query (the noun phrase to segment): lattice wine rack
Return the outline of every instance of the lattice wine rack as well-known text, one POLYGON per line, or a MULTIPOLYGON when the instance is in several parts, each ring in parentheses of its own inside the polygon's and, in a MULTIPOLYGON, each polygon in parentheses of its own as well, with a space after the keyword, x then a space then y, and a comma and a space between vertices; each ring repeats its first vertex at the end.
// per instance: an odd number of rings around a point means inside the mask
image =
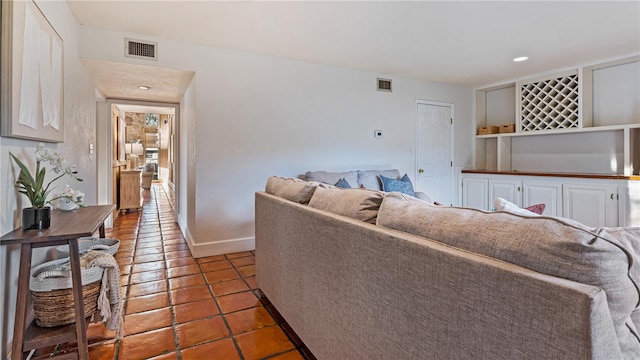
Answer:
POLYGON ((523 83, 519 83, 520 97, 520 131, 533 131, 557 129, 572 128, 577 128, 580 126, 579 121, 579 111, 578 94, 579 90, 578 77, 578 73, 533 82, 523 83))

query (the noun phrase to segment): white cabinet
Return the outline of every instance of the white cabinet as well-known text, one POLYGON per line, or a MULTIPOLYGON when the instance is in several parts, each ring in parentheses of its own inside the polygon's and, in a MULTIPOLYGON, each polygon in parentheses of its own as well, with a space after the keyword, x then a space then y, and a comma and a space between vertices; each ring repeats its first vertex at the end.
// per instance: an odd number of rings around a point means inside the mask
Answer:
POLYGON ((522 182, 519 180, 510 180, 492 179, 488 179, 489 188, 488 197, 490 204, 489 209, 495 209, 493 202, 496 197, 502 198, 517 205, 517 206, 522 207, 522 182))
POLYGON ((613 185, 576 184, 572 183, 563 185, 563 199, 564 217, 571 218, 591 227, 602 226, 618 226, 619 222, 618 217, 618 208, 619 204, 618 187, 613 185))
POLYGON ((463 171, 462 178, 462 206, 476 208, 484 210, 494 210, 494 199, 499 196, 521 207, 525 207, 537 204, 545 204, 543 215, 570 218, 591 227, 605 226, 609 227, 624 226, 640 226, 640 181, 628 179, 600 179, 579 177, 539 176, 528 174, 500 174, 477 171, 463 171))
POLYGON ((475 208, 483 210, 489 210, 488 189, 488 179, 468 178, 463 178, 462 183, 462 200, 463 206, 475 208))
POLYGON ((549 216, 563 216, 562 194, 563 195, 561 183, 540 181, 531 181, 527 180, 523 182, 523 207, 539 204, 545 204, 545 209, 542 215, 549 216))

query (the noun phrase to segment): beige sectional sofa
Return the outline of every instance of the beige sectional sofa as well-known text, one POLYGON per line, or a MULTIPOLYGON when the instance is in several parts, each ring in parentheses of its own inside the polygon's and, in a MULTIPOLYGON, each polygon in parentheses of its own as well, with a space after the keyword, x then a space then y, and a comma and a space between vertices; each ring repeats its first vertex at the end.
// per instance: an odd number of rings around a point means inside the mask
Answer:
POLYGON ((506 212, 484 212, 472 209, 436 206, 404 194, 354 189, 345 190, 322 184, 294 179, 271 177, 267 183, 266 192, 256 193, 256 278, 258 286, 318 359, 640 359, 639 321, 640 283, 640 229, 590 229, 571 221, 540 216, 522 216, 506 212))

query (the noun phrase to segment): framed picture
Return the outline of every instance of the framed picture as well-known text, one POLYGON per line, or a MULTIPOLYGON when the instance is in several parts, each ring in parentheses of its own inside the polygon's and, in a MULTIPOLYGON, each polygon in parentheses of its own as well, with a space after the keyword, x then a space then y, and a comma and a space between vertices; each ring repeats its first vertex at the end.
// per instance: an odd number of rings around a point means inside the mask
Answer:
POLYGON ((37 140, 47 142, 64 142, 64 132, 63 56, 64 50, 63 41, 38 7, 32 0, 26 1, 2 1, 0 7, 1 24, 0 53, 0 136, 37 140))

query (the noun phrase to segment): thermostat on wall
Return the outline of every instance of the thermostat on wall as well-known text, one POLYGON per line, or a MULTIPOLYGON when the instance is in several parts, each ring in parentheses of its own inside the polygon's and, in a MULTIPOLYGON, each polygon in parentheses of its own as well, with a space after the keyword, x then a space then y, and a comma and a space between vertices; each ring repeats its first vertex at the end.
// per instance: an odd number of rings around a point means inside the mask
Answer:
POLYGON ((380 138, 384 135, 383 134, 382 130, 374 130, 374 138, 380 138))

